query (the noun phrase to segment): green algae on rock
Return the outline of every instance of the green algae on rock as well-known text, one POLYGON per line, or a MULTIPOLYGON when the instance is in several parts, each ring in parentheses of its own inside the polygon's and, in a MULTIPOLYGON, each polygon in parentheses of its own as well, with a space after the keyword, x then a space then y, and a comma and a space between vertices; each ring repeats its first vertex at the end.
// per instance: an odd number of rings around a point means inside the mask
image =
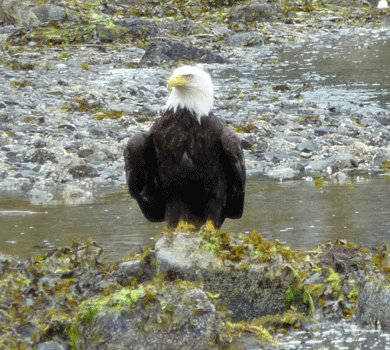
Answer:
POLYGON ((81 304, 74 325, 71 330, 72 343, 75 349, 85 350, 90 349, 139 349, 143 348, 164 349, 227 349, 228 341, 224 315, 216 309, 209 295, 197 287, 186 281, 180 282, 147 282, 131 289, 124 288, 110 295, 92 298, 81 304))
MULTIPOLYGON (((373 294, 370 282, 381 281, 383 292, 389 288, 385 273, 377 268, 379 258, 373 259, 367 250, 343 241, 328 243, 306 250, 294 250, 277 241, 268 241, 255 231, 248 234, 218 231, 209 223, 197 233, 189 224, 181 224, 175 232, 167 231, 156 245, 119 263, 109 264, 102 262, 102 248, 92 241, 82 244, 75 242, 70 246, 24 261, 5 256, 0 259, 0 297, 1 313, 0 324, 1 346, 17 346, 24 350, 48 341, 71 345, 75 349, 119 349, 122 343, 124 347, 137 349, 137 344, 147 345, 156 349, 225 349, 241 347, 245 339, 257 338, 272 347, 274 343, 273 335, 277 330, 298 329, 313 318, 356 319, 368 325, 383 293, 379 290, 373 294), (365 283, 365 295, 359 296, 361 283, 365 283)), ((386 326, 386 312, 381 310, 381 322, 386 326)))

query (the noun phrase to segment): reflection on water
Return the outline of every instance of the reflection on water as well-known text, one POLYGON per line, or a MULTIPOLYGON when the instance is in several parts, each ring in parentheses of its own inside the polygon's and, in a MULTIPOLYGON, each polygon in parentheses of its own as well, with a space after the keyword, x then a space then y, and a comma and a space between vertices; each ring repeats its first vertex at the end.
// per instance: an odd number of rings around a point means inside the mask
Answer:
MULTIPOLYGON (((244 216, 239 220, 227 220, 221 230, 229 231, 246 232, 258 229, 267 239, 279 239, 294 248, 306 248, 329 240, 346 239, 368 248, 375 247, 390 239, 390 219, 388 213, 388 195, 390 188, 390 182, 387 177, 354 178, 354 186, 329 184, 325 182, 324 188, 317 188, 313 181, 298 180, 283 182, 257 177, 249 177, 244 216)), ((13 254, 24 257, 42 253, 53 247, 68 245, 75 239, 86 240, 91 237, 100 244, 110 260, 118 260, 123 258, 129 253, 151 244, 163 231, 164 224, 150 223, 144 218, 135 201, 124 191, 108 194, 92 204, 76 206, 66 206, 62 205, 43 207, 33 206, 26 200, 0 200, 0 219, 1 223, 0 244, 0 252, 13 254)))

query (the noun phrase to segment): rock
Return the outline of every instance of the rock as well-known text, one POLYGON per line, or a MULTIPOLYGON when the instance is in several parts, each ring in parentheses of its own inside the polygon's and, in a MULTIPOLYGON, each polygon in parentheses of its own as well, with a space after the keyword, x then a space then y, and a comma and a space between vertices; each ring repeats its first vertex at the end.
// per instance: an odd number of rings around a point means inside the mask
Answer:
POLYGON ((302 142, 297 145, 297 150, 301 152, 305 152, 309 153, 319 148, 317 143, 315 141, 310 140, 302 142))
POLYGON ((390 124, 390 117, 388 116, 382 115, 378 115, 380 116, 375 116, 374 119, 378 121, 381 125, 385 126, 389 126, 390 124))
POLYGON ((38 350, 68 350, 69 348, 68 346, 57 342, 51 341, 47 342, 46 342, 38 344, 37 349, 38 350))
POLYGON ((247 33, 242 33, 238 34, 228 37, 225 41, 227 45, 234 46, 252 46, 261 45, 265 44, 266 40, 265 36, 262 34, 254 32, 245 32, 247 33))
POLYGON ((93 203, 94 199, 92 192, 84 190, 80 188, 73 186, 69 185, 62 191, 62 196, 64 200, 65 205, 79 205, 89 203, 93 203))
POLYGON ((287 159, 287 155, 285 152, 281 151, 272 151, 270 152, 264 153, 264 157, 268 162, 279 163, 287 159))
POLYGON ((85 158, 95 153, 94 152, 92 149, 83 149, 78 151, 77 150, 77 155, 81 158, 85 158))
POLYGON ((53 196, 51 193, 37 189, 33 189, 29 191, 28 196, 29 194, 30 203, 33 205, 43 205, 48 203, 52 201, 53 196))
POLYGON ((49 21, 54 21, 63 22, 67 20, 70 16, 70 12, 65 9, 64 7, 55 5, 53 4, 44 4, 39 6, 32 9, 32 11, 37 17, 40 21, 41 23, 45 23, 49 21))
POLYGON ((212 300, 208 294, 186 282, 177 282, 175 283, 163 283, 156 285, 149 283, 141 284, 135 289, 124 288, 106 297, 99 297, 93 298, 84 303, 80 308, 77 325, 73 329, 74 338, 77 349, 84 350, 94 350, 102 348, 109 350, 132 349, 136 350, 147 349, 166 350, 170 349, 197 350, 226 349, 227 343, 227 336, 224 319, 219 311, 217 311, 212 300))
POLYGON ((311 173, 326 172, 334 166, 338 158, 334 155, 326 158, 312 157, 305 167, 304 169, 306 173, 311 173))
POLYGON ((99 175, 97 171, 93 166, 89 165, 78 165, 80 166, 76 166, 69 169, 69 173, 73 176, 73 178, 83 178, 90 177, 88 178, 96 177, 99 175))
POLYGON ((189 35, 197 33, 201 33, 204 32, 204 29, 198 25, 193 21, 192 20, 184 19, 185 20, 180 20, 172 22, 164 23, 164 28, 174 32, 175 33, 182 36, 183 35, 189 35))
POLYGON ((376 327, 380 326, 382 331, 386 332, 390 332, 390 289, 382 283, 376 283, 368 280, 361 289, 358 298, 358 305, 356 315, 357 322, 363 327, 376 327))
POLYGON ((377 153, 373 158, 371 166, 375 169, 378 170, 378 169, 382 170, 384 164, 389 161, 390 158, 389 155, 384 154, 380 153, 377 153))
POLYGON ((146 35, 148 37, 152 36, 152 37, 157 35, 159 33, 159 29, 153 24, 148 20, 142 18, 136 17, 130 17, 125 19, 121 20, 115 22, 116 25, 121 26, 126 28, 134 35, 138 36, 142 36, 142 37, 146 35))
POLYGON ((32 11, 29 7, 28 3, 16 0, 3 0, 0 5, 0 22, 12 25, 19 27, 25 27, 30 28, 34 26, 39 26, 40 22, 36 15, 32 11))
POLYGON ((144 260, 136 260, 132 261, 128 261, 124 262, 119 265, 117 270, 113 274, 113 276, 116 281, 123 286, 130 285, 132 281, 136 278, 140 283, 146 281, 152 281, 156 273, 156 268, 144 260))
POLYGON ((272 21, 281 18, 280 3, 262 3, 257 1, 253 1, 248 4, 244 4, 236 6, 232 11, 230 21, 232 22, 241 21, 245 22, 262 21, 272 21))
MULTIPOLYGON (((285 302, 286 292, 294 282, 295 278, 288 267, 279 262, 270 269, 270 265, 266 263, 256 263, 255 259, 250 265, 246 265, 242 256, 244 268, 238 263, 229 263, 229 259, 223 263, 210 251, 214 248, 206 242, 198 235, 193 236, 185 233, 176 233, 173 237, 167 236, 162 237, 155 245, 155 256, 161 267, 173 279, 178 278, 193 281, 201 278, 204 282, 204 290, 219 294, 219 302, 227 307, 232 313, 232 319, 236 322, 243 320, 249 320, 266 315, 282 313, 286 310, 285 302)), ((246 251, 243 241, 233 239, 237 248, 232 248, 232 252, 226 251, 227 256, 234 255, 233 259, 240 260, 239 254, 250 253, 252 248, 248 246, 246 251)), ((306 309, 301 303, 298 307, 306 309)), ((225 242, 227 249, 230 243, 225 242)), ((252 236, 255 242, 256 237, 252 236)))
POLYGON ((43 148, 39 148, 35 150, 33 154, 25 159, 26 162, 29 162, 41 164, 41 165, 49 161, 55 163, 57 163, 56 155, 52 152, 50 152, 47 150, 43 148))
POLYGON ((125 36, 128 31, 127 29, 122 27, 118 25, 115 25, 109 26, 101 24, 97 24, 96 27, 96 35, 102 43, 110 43, 115 41, 125 36))
POLYGON ((175 62, 181 60, 194 61, 204 63, 227 63, 226 59, 219 55, 214 53, 210 50, 205 48, 197 47, 188 44, 180 41, 166 40, 168 41, 161 41, 149 44, 140 62, 143 65, 160 65, 164 63, 175 62))

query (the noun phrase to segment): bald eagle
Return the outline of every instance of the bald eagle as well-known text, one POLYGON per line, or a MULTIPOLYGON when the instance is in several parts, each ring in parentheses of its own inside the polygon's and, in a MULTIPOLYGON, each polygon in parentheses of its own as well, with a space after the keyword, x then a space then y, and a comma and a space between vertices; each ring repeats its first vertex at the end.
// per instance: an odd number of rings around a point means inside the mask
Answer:
POLYGON ((154 123, 148 132, 136 134, 130 138, 124 152, 126 178, 130 195, 137 200, 139 206, 145 217, 152 222, 166 221, 169 228, 174 229, 182 219, 198 228, 211 220, 218 229, 226 218, 238 219, 243 213, 245 190, 245 163, 240 141, 236 134, 211 112, 213 101, 213 88, 210 76, 203 70, 194 66, 184 66, 175 70, 168 82, 168 88, 172 90, 167 101, 165 113, 154 123))

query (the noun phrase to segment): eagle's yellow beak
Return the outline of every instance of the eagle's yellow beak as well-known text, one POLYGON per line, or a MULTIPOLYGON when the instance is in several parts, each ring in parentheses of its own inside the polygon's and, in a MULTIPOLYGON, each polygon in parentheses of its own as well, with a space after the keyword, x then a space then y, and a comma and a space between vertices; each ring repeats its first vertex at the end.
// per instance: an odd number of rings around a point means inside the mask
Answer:
POLYGON ((168 88, 171 89, 174 87, 178 87, 183 86, 190 85, 190 78, 184 75, 177 75, 171 77, 168 82, 168 88))

